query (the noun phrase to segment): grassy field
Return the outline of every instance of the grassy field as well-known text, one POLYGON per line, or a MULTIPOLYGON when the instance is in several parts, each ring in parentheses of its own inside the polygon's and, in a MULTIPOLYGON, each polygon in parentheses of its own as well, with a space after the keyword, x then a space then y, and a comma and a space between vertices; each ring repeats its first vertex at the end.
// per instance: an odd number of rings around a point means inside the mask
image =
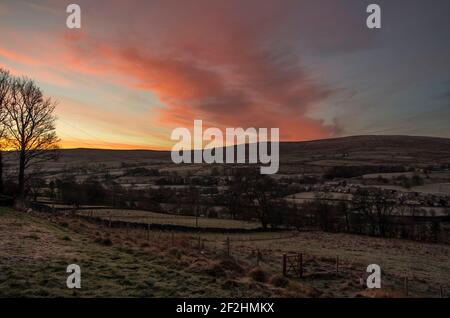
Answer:
MULTIPOLYGON (((191 263, 207 258, 193 254, 186 250, 184 255, 180 254, 179 249, 172 248, 160 240, 151 245, 132 238, 123 238, 121 232, 105 233, 94 225, 73 219, 67 220, 63 218, 46 219, 38 215, 32 215, 1 208, 0 213, 0 297, 68 297, 72 296, 85 297, 224 297, 242 296, 245 292, 248 296, 264 296, 283 295, 283 290, 266 287, 262 284, 249 280, 243 283, 237 288, 227 285, 227 273, 217 278, 206 271, 200 272, 190 267, 191 263), (78 290, 71 290, 66 287, 66 267, 73 262, 81 266, 82 288, 78 290)), ((218 260, 215 262, 207 261, 212 271, 226 260, 218 260)), ((151 238, 156 241, 156 235, 151 238)))
POLYGON ((254 233, 250 234, 215 234, 211 233, 147 231, 143 229, 108 228, 84 219, 62 215, 17 212, 7 209, 0 209, 0 297, 20 296, 35 297, 119 297, 312 297, 405 297, 404 278, 408 277, 409 297, 439 297, 439 289, 443 287, 444 295, 448 296, 450 285, 450 249, 448 245, 427 244, 398 240, 390 240, 352 235, 315 232, 254 233), (281 275, 281 261, 283 253, 295 253, 302 252, 304 256, 304 277, 300 279, 292 276, 288 279, 281 275), (363 285, 367 264, 379 264, 382 269, 382 290, 368 290, 363 285), (82 289, 69 291, 66 286, 66 266, 73 263, 80 265, 82 272, 82 289), (339 269, 336 273, 336 256, 339 256, 339 269), (230 256, 226 255, 228 250, 227 239, 230 243, 230 256))
POLYGON ((79 212, 82 215, 96 217, 107 220, 111 217, 111 220, 122 221, 133 223, 152 224, 163 224, 193 227, 231 229, 256 229, 261 227, 260 222, 250 222, 238 220, 225 219, 209 218, 201 217, 197 218, 193 216, 177 215, 151 212, 147 211, 126 210, 112 209, 93 209, 91 210, 86 210, 79 212))
MULTIPOLYGON (((443 287, 445 295, 450 296, 450 249, 449 245, 426 244, 402 240, 377 238, 344 234, 317 232, 294 233, 290 238, 286 232, 283 238, 276 234, 255 233, 250 236, 234 235, 230 236, 233 254, 236 258, 256 261, 256 250, 261 254, 262 260, 259 265, 268 272, 275 272, 280 271, 282 254, 304 253, 304 265, 305 277, 304 282, 321 292, 321 297, 332 297, 337 295, 349 297, 356 295, 361 288, 358 283, 360 279, 366 277, 365 268, 370 264, 379 264, 383 271, 382 284, 387 290, 395 291, 397 295, 404 295, 404 278, 408 278, 409 296, 432 297, 440 297, 440 286, 443 287), (336 256, 339 263, 339 275, 335 275, 336 256)), ((224 236, 214 235, 210 244, 219 249, 224 236)))

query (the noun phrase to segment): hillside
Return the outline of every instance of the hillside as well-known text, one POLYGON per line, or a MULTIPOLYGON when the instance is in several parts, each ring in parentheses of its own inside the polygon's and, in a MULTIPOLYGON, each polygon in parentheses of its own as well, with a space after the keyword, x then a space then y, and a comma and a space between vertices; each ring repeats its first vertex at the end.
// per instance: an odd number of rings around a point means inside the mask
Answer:
POLYGON ((391 164, 428 165, 446 163, 450 162, 450 138, 425 137, 419 136, 392 136, 368 135, 366 136, 355 136, 321 140, 302 142, 283 142, 280 146, 280 152, 283 163, 295 161, 312 162, 316 164, 329 165, 334 164, 323 160, 331 160, 336 161, 336 165, 343 164, 391 164))
MULTIPOLYGON (((299 142, 280 142, 280 154, 283 162, 312 160, 313 159, 340 159, 345 155, 347 160, 367 160, 371 162, 378 160, 395 163, 402 162, 417 161, 417 163, 450 163, 450 138, 445 138, 413 136, 364 135, 299 142)), ((147 161, 151 162, 162 161, 170 161, 170 151, 142 150, 119 150, 84 148, 62 149, 60 161, 66 163, 87 161, 85 162, 138 161, 147 161)), ((9 152, 6 156, 7 161, 11 161, 14 154, 9 152)))

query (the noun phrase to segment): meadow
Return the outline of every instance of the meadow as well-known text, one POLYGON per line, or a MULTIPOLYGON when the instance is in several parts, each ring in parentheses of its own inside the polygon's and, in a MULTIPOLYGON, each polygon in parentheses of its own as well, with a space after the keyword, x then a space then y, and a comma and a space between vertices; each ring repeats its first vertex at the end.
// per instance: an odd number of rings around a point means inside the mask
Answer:
POLYGON ((111 228, 88 219, 63 214, 25 213, 2 208, 0 214, 0 296, 56 297, 60 296, 105 297, 293 297, 438 297, 448 295, 450 262, 450 249, 448 245, 432 244, 316 231, 306 232, 288 231, 280 233, 205 233, 166 231, 119 227, 111 228), (285 278, 282 274, 282 255, 302 252, 304 260, 304 274, 301 279, 292 274, 285 278), (366 266, 373 263, 382 266, 382 290, 370 290, 365 288, 366 266), (82 271, 82 288, 78 290, 68 290, 65 285, 66 276, 65 267, 73 263, 80 264, 82 271))

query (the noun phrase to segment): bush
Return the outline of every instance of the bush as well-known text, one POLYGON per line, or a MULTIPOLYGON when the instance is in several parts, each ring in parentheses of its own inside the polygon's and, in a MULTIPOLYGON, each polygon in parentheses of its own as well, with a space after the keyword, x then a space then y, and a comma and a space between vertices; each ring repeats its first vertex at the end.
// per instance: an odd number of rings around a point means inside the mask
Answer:
POLYGON ((283 288, 288 286, 289 285, 289 281, 287 278, 280 274, 276 274, 278 275, 273 276, 270 281, 271 284, 277 287, 283 287, 283 288))
POLYGON ((249 275, 253 280, 258 282, 265 283, 269 280, 270 276, 268 273, 261 269, 261 268, 258 267, 253 269, 249 272, 249 275))
POLYGON ((95 244, 96 243, 106 246, 112 246, 113 244, 110 238, 96 238, 95 240, 95 244))

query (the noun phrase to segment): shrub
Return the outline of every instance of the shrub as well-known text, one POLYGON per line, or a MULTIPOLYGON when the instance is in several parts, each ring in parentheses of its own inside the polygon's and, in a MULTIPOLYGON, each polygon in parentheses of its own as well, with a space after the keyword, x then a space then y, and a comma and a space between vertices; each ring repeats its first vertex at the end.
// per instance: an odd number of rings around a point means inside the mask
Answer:
POLYGON ((269 274, 260 268, 258 267, 253 269, 249 272, 249 276, 255 281, 263 283, 267 282, 269 279, 269 274))
POLYGON ((96 243, 106 246, 112 246, 113 244, 110 238, 102 238, 100 237, 95 239, 95 243, 96 243))
POLYGON ((270 281, 271 284, 277 287, 283 287, 283 288, 288 286, 289 285, 289 281, 287 278, 280 274, 276 274, 278 275, 273 276, 270 281))

